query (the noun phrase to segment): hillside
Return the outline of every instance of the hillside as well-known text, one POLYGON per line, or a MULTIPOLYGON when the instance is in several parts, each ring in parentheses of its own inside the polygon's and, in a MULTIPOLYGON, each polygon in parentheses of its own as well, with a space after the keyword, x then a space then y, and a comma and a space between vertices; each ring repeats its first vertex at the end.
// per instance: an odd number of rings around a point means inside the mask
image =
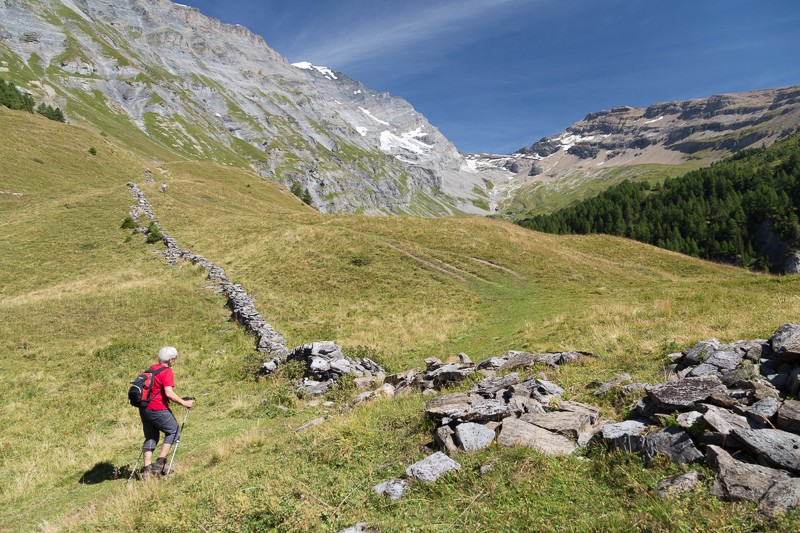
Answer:
MULTIPOLYGON (((370 402, 350 409, 347 390, 331 393, 332 408, 295 396, 287 380, 289 369, 261 383, 252 378, 260 362, 250 339, 231 322, 222 296, 206 288, 205 272, 187 265, 167 266, 155 246, 119 227, 132 202, 125 182, 140 183, 162 224, 182 245, 211 259, 255 295, 259 311, 295 345, 316 340, 335 340, 348 350, 369 354, 393 372, 420 365, 428 355, 446 359, 464 350, 477 359, 510 350, 592 350, 601 358, 545 372, 574 399, 596 401, 587 385, 626 371, 644 380, 659 380, 665 354, 712 336, 725 340, 764 337, 799 314, 797 277, 778 278, 700 261, 631 241, 605 236, 555 236, 532 232, 505 222, 478 218, 375 218, 315 213, 284 189, 250 172, 212 163, 179 161, 157 168, 111 140, 83 129, 0 107, 0 124, 7 137, 0 147, 0 279, 0 334, 1 436, 0 529, 21 531, 154 530, 336 530, 364 521, 380 529, 623 529, 635 522, 644 528, 697 529, 797 528, 797 512, 766 522, 751 504, 725 504, 708 495, 708 483, 692 496, 663 503, 651 494, 656 481, 678 470, 666 462, 645 470, 634 456, 593 451, 588 462, 580 457, 550 458, 521 447, 458 455, 464 471, 435 485, 413 485, 410 498, 391 503, 372 494, 371 487, 428 454, 431 426, 423 417, 424 398, 418 394, 370 402), (178 454, 176 475, 162 482, 126 484, 112 472, 135 461, 141 437, 138 416, 124 398, 129 382, 163 344, 177 345, 182 355, 176 370, 179 393, 197 396, 178 454), (170 184, 166 195, 144 181, 145 168, 170 184), (332 416, 325 424, 297 434, 294 429, 324 413, 332 416), (476 469, 489 461, 497 467, 481 476, 476 469)), ((602 400, 605 417, 625 415, 626 404, 602 400)))
POLYGON ((682 101, 657 103, 643 109, 622 105, 612 109, 593 112, 561 133, 544 138, 512 155, 504 156, 479 155, 472 158, 477 168, 502 168, 515 173, 495 193, 502 212, 517 218, 532 214, 545 214, 567 206, 574 201, 588 198, 627 179, 652 184, 708 165, 742 149, 767 146, 797 131, 800 126, 800 86, 743 92, 682 101))
POLYGON ((504 171, 475 172, 455 147, 404 99, 370 89, 343 74, 306 63, 291 64, 260 37, 239 25, 229 25, 203 15, 200 10, 168 1, 30 0, 0 3, 0 74, 34 94, 36 100, 59 106, 72 122, 88 125, 121 142, 137 153, 164 161, 182 158, 236 165, 288 186, 296 182, 309 191, 315 206, 325 212, 409 213, 430 216, 447 213, 491 213, 486 182, 508 174, 504 171))
POLYGON ((800 229, 797 213, 800 206, 800 135, 793 135, 769 147, 745 150, 706 169, 698 170, 651 187, 646 183, 623 182, 604 191, 595 197, 575 204, 549 215, 542 215, 521 220, 520 224, 531 229, 556 233, 603 233, 624 236, 690 255, 784 273, 798 272, 796 250, 800 229))

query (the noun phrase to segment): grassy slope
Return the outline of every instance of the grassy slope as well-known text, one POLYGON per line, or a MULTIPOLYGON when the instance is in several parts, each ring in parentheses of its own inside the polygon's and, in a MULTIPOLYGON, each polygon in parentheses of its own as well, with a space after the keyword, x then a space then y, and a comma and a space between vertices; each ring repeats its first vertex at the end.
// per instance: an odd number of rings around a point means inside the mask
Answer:
MULTIPOLYGON (((0 124, 8 140, 0 145, 0 191, 24 193, 22 198, 0 193, 0 388, 0 530, 259 530, 267 527, 331 530, 366 521, 387 531, 414 527, 421 530, 618 529, 708 529, 798 526, 796 512, 782 523, 759 523, 750 504, 722 504, 703 490, 665 505, 651 495, 656 480, 678 470, 669 464, 647 471, 629 456, 549 459, 528 450, 492 450, 460 457, 463 473, 431 486, 414 485, 411 494, 395 504, 372 496, 370 487, 424 456, 431 428, 422 418, 423 399, 417 395, 364 405, 349 412, 339 401, 328 424, 295 435, 293 429, 324 411, 291 397, 282 378, 259 384, 246 375, 257 363, 250 340, 229 323, 222 298, 205 289, 204 275, 193 267, 168 268, 154 250, 118 227, 132 202, 124 182, 142 182, 142 161, 87 131, 0 108, 0 124), (134 461, 140 439, 138 417, 124 399, 128 381, 166 343, 177 345, 183 354, 176 368, 179 391, 199 396, 179 452, 178 475, 166 481, 126 486, 121 480, 79 484, 82 474, 134 461), (476 468, 491 459, 498 467, 485 477, 476 468)), ((663 354, 711 335, 727 340, 768 336, 782 322, 797 320, 799 278, 777 278, 706 263, 629 241, 605 237, 559 237, 534 233, 499 221, 474 218, 424 219, 318 215, 285 191, 253 175, 228 167, 183 162, 169 165, 169 194, 159 195, 154 184, 145 188, 164 227, 183 245, 224 267, 231 278, 256 294, 259 309, 293 344, 331 338, 348 347, 369 346, 392 371, 418 365, 429 355, 448 357, 464 349, 476 359, 514 349, 587 349, 603 354, 601 359, 549 373, 575 398, 587 399, 586 384, 626 370, 656 380, 663 354), (494 268, 471 258, 491 261, 517 274, 494 268)), ((617 406, 606 403, 607 415, 618 415, 617 406)))

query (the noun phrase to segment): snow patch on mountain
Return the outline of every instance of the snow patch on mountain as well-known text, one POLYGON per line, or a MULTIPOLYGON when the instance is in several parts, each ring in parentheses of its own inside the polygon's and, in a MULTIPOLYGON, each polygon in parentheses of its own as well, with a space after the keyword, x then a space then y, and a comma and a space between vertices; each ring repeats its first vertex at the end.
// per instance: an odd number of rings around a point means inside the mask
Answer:
POLYGON ((376 117, 368 110, 364 108, 359 106, 358 109, 360 110, 369 117, 375 121, 383 125, 388 126, 392 126, 387 122, 382 120, 376 117))
POLYGON ((328 79, 334 80, 338 80, 338 78, 330 68, 322 66, 318 66, 314 65, 309 62, 299 62, 297 63, 291 63, 294 67, 305 70, 315 70, 324 75, 328 79))
POLYGON ((580 135, 567 135, 558 139, 561 144, 562 148, 565 152, 572 148, 575 144, 586 141, 590 141, 594 139, 593 135, 591 136, 583 137, 580 135))
POLYGON ((427 135, 421 127, 412 131, 406 132, 399 136, 389 131, 382 131, 380 137, 380 149, 385 152, 390 153, 393 149, 397 148, 420 155, 424 154, 432 148, 432 146, 420 141, 418 137, 423 137, 427 135))

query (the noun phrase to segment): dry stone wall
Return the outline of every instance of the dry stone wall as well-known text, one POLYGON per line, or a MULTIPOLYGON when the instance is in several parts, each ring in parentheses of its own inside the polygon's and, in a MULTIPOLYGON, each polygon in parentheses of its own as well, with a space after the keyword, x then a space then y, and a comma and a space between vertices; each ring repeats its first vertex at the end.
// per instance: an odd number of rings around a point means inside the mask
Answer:
POLYGON ((131 207, 130 215, 139 225, 139 232, 145 234, 149 230, 139 222, 142 216, 157 227, 163 236, 162 240, 166 247, 163 253, 168 263, 173 265, 182 260, 201 266, 208 272, 208 279, 216 283, 227 298, 227 305, 231 310, 233 319, 256 338, 256 348, 260 353, 272 356, 274 361, 283 361, 290 352, 283 336, 268 323, 256 309, 252 297, 241 285, 232 283, 228 278, 224 270, 202 256, 181 248, 175 239, 166 233, 156 219, 149 202, 139 187, 133 183, 128 183, 131 192, 137 203, 131 207))

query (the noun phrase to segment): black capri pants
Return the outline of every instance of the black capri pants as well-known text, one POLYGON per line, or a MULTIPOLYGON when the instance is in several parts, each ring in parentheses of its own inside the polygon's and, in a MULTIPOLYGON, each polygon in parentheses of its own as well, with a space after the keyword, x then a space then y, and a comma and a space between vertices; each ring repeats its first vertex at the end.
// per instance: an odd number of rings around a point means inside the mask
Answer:
POLYGON ((179 435, 179 426, 174 416, 170 410, 155 410, 139 409, 140 415, 142 421, 145 440, 143 446, 143 450, 154 450, 158 442, 161 432, 165 433, 164 444, 174 444, 179 435))

